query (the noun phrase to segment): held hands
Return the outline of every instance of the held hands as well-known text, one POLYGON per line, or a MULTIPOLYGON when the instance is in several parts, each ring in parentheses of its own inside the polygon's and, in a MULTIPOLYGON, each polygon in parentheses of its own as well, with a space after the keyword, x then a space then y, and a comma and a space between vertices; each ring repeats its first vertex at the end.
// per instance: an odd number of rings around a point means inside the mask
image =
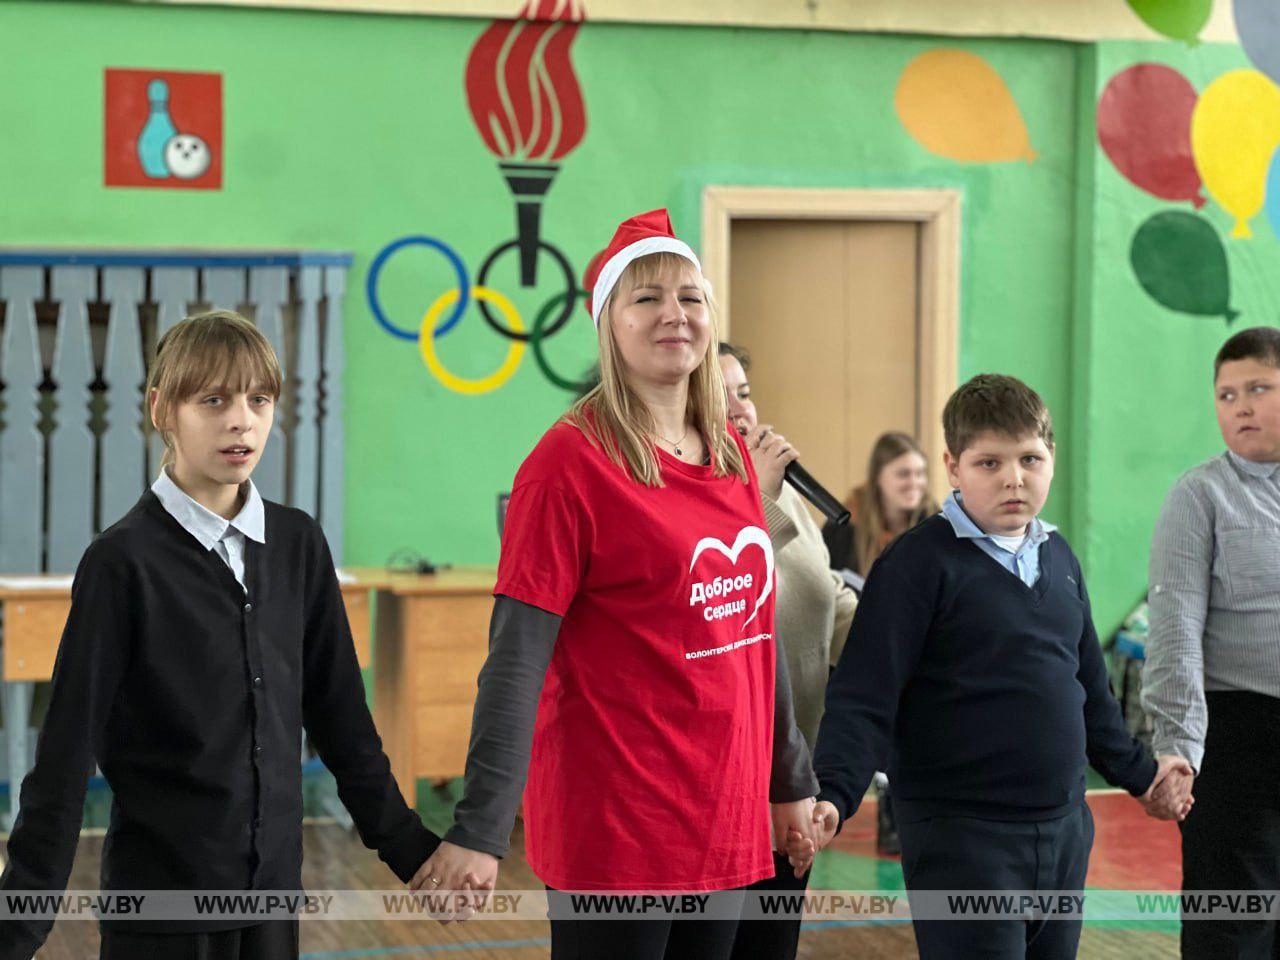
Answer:
MULTIPOLYGON (((835 806, 827 801, 819 802, 815 805, 808 801, 812 805, 810 827, 810 833, 798 828, 790 828, 786 835, 786 853, 797 878, 803 876, 810 868, 815 855, 827 845, 835 835, 839 825, 839 815, 835 806)), ((777 831, 777 820, 775 816, 775 831, 777 831)))
POLYGON ((1185 759, 1172 755, 1162 755, 1157 758, 1158 766, 1156 775, 1150 787, 1139 799, 1148 815, 1157 819, 1183 821, 1195 802, 1191 792, 1195 774, 1193 769, 1185 759))
POLYGON ((488 892, 494 888, 499 862, 497 858, 487 853, 476 851, 444 841, 416 872, 409 885, 412 890, 427 893, 438 891, 449 896, 456 896, 455 906, 441 922, 447 924, 453 920, 464 921, 484 905, 488 892))
MULTIPOLYGON (((774 842, 778 853, 790 855, 787 847, 788 839, 793 833, 813 843, 814 835, 813 813, 815 802, 813 797, 794 802, 770 804, 774 842)), ((796 877, 803 876, 804 870, 796 870, 796 877)))
POLYGON ((780 496, 785 468, 790 463, 798 459, 800 454, 781 435, 774 433, 771 426, 762 424, 749 431, 744 438, 755 468, 761 491, 775 500, 780 496))

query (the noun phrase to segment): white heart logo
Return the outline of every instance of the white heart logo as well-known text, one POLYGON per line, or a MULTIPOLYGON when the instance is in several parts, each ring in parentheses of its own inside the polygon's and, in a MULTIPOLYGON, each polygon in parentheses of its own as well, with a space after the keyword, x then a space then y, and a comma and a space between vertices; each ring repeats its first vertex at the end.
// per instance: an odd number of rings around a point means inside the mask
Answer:
POLYGON ((752 544, 759 546, 764 554, 766 565, 766 587, 759 595, 751 616, 744 622, 743 627, 750 623, 758 613, 760 607, 771 593, 773 588, 774 568, 774 559, 770 540, 766 532, 755 526, 746 526, 739 532, 732 548, 727 547, 722 541, 714 537, 705 537, 698 542, 693 553, 689 569, 691 573, 699 557, 707 549, 713 549, 722 554, 736 565, 743 549, 752 544))

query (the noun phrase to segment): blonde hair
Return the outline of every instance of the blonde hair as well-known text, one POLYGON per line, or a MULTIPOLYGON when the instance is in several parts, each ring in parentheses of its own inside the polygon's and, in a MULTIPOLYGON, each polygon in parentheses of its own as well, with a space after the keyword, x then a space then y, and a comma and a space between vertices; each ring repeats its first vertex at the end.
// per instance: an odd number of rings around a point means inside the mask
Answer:
POLYGON ((149 373, 147 384, 148 404, 155 398, 148 426, 161 435, 165 445, 163 466, 173 463, 173 444, 167 428, 175 407, 209 386, 218 386, 236 393, 245 392, 255 386, 277 401, 282 391, 283 377, 278 359, 270 343, 257 327, 238 313, 228 310, 214 310, 187 318, 172 327, 160 340, 149 373))
POLYGON ((635 481, 649 487, 664 487, 656 449, 649 437, 656 428, 650 411, 626 379, 624 363, 613 333, 610 317, 612 302, 619 292, 650 284, 666 273, 678 270, 695 275, 710 312, 710 336, 705 356, 689 377, 687 409, 710 452, 715 477, 733 475, 746 482, 747 470, 737 441, 729 434, 725 388, 718 360, 719 344, 715 321, 715 306, 707 284, 688 259, 667 251, 639 258, 627 266, 604 305, 599 326, 600 383, 573 404, 562 420, 578 428, 615 463, 627 470, 635 481))

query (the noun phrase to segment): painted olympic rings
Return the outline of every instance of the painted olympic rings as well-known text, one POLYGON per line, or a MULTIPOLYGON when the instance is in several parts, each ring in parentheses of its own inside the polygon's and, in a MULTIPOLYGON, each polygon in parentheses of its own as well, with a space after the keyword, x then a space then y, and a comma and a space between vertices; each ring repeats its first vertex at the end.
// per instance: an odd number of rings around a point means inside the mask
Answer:
MULTIPOLYGON (((435 353, 433 342, 439 334, 434 332, 435 323, 442 310, 458 301, 462 295, 457 288, 443 293, 428 309, 423 318, 418 339, 423 360, 430 371, 444 386, 461 394, 477 395, 489 392, 503 385, 518 369, 526 344, 518 339, 512 338, 505 358, 500 367, 488 376, 478 379, 461 378, 445 368, 435 353)), ((479 304, 492 303, 505 317, 510 326, 517 332, 523 332, 523 323, 514 305, 502 294, 481 286, 471 288, 470 294, 479 304)))
POLYGON ((554 385, 571 392, 579 393, 594 385, 591 381, 577 382, 565 379, 552 370, 545 356, 544 349, 544 341, 547 334, 544 328, 553 310, 567 302, 571 307, 580 298, 584 298, 589 295, 583 290, 574 290, 571 295, 567 292, 556 294, 543 305, 536 316, 529 340, 535 360, 542 374, 554 385))
POLYGON ((465 266, 455 251, 441 240, 422 235, 414 235, 400 238, 384 247, 375 258, 370 267, 366 279, 366 295, 370 308, 379 324, 389 333, 399 338, 411 341, 420 339, 418 332, 407 331, 394 325, 385 315, 378 300, 377 286, 381 271, 391 256, 404 247, 415 245, 427 246, 440 252, 449 262, 457 278, 457 290, 462 291, 460 298, 447 318, 435 332, 435 336, 442 336, 452 330, 461 319, 470 299, 470 284, 465 266))
POLYGON ((589 295, 578 287, 572 266, 560 249, 539 240, 538 249, 548 251, 563 273, 566 288, 542 304, 531 330, 527 327, 512 301, 483 282, 500 256, 519 246, 518 240, 507 241, 495 248, 485 259, 473 287, 460 256, 444 241, 424 235, 409 235, 390 242, 376 254, 366 276, 365 291, 370 311, 383 330, 400 340, 417 341, 422 360, 431 374, 447 389, 467 395, 478 395, 494 391, 512 378, 521 363, 527 346, 531 346, 539 370, 552 385, 568 391, 579 391, 587 386, 562 377, 553 371, 545 355, 544 340, 565 328, 578 299, 589 295), (379 301, 379 283, 383 269, 395 253, 408 246, 425 246, 440 253, 451 266, 459 285, 439 296, 426 311, 416 332, 393 324, 379 301), (475 379, 461 377, 444 367, 434 343, 457 327, 473 299, 487 324, 509 341, 508 349, 500 366, 487 376, 475 379))
MULTIPOLYGON (((557 333, 568 320, 572 313, 574 305, 574 299, 568 295, 577 290, 575 272, 562 252, 554 246, 544 241, 538 240, 538 248, 551 254, 563 272, 565 280, 565 299, 560 313, 547 329, 542 333, 542 337, 550 337, 557 333)), ((489 310, 487 304, 482 301, 478 303, 480 311, 486 322, 497 332, 513 340, 528 341, 532 334, 516 330, 511 330, 498 321, 489 310)), ((513 239, 495 248, 484 261, 477 275, 477 284, 485 287, 490 269, 502 254, 519 246, 519 239, 513 239)))

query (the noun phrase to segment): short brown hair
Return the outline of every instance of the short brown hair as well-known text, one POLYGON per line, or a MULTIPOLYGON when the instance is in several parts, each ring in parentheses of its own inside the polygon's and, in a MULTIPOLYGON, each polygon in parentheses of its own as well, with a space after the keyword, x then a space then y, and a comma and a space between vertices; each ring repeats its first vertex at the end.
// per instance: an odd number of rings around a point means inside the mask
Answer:
POLYGON ((1035 391, 1016 378, 997 374, 980 374, 959 387, 950 397, 943 411, 943 425, 946 444, 951 455, 958 458, 977 436, 988 431, 1018 438, 1031 434, 1038 436, 1052 450, 1054 442, 1052 420, 1047 406, 1035 391))
POLYGON ((154 427, 160 432, 166 446, 165 465, 171 462, 172 448, 170 439, 162 425, 169 422, 174 406, 188 400, 203 388, 213 385, 243 393, 256 385, 277 401, 282 391, 283 376, 278 359, 269 341, 255 325, 233 310, 214 310, 187 318, 175 325, 161 338, 148 376, 147 389, 148 405, 154 390, 156 398, 154 427))
POLYGON ((1254 359, 1271 366, 1280 368, 1280 329, 1269 327, 1253 327, 1238 332, 1224 343, 1216 356, 1214 364, 1214 374, 1215 382, 1222 365, 1227 362, 1249 359, 1254 359))

